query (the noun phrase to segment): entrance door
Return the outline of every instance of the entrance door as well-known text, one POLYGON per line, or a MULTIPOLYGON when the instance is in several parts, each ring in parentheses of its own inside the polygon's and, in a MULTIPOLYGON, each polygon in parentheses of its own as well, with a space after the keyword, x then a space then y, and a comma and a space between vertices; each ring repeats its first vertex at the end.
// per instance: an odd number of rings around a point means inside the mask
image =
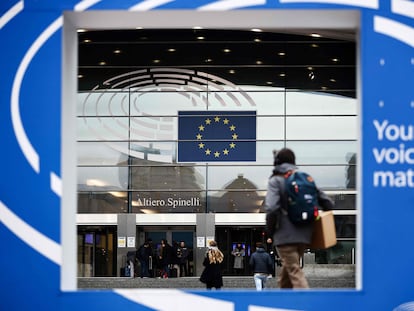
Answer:
MULTIPOLYGON (((138 247, 143 244, 147 240, 152 240, 152 246, 155 259, 157 255, 157 249, 159 248, 161 240, 165 238, 172 247, 176 243, 184 242, 189 251, 189 255, 188 259, 187 268, 188 273, 190 276, 194 274, 193 248, 194 240, 194 234, 195 230, 194 227, 153 227, 147 226, 149 227, 137 227, 138 247)), ((157 260, 153 260, 154 270, 154 275, 157 275, 156 269, 161 267, 157 267, 157 260)))
POLYGON ((216 238, 220 249, 224 255, 224 275, 252 275, 248 264, 249 262, 250 256, 254 249, 256 242, 263 242, 266 246, 265 240, 264 227, 240 227, 236 226, 232 227, 216 226, 216 238), (232 254, 233 249, 238 243, 242 244, 245 250, 245 255, 242 260, 243 265, 241 269, 235 269, 235 258, 232 254))
POLYGON ((114 240, 116 235, 116 227, 112 226, 78 226, 78 276, 82 277, 105 276, 116 276, 116 264, 115 260, 116 256, 116 251, 113 245, 116 245, 114 240))

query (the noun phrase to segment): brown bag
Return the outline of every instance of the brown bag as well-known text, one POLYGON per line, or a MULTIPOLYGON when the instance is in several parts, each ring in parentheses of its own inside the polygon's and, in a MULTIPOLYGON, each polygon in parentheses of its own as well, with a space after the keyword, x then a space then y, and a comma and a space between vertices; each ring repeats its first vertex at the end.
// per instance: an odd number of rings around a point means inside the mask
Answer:
POLYGON ((311 249, 325 249, 333 246, 337 244, 335 224, 333 213, 332 211, 323 211, 319 213, 320 218, 314 222, 314 228, 311 245, 310 246, 311 249))

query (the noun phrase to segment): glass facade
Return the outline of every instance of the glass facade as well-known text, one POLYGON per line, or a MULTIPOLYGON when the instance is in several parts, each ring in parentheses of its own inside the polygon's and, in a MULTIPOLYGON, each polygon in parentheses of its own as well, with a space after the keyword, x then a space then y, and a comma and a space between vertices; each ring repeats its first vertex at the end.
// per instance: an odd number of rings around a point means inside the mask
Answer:
MULTIPOLYGON (((354 41, 326 37, 316 38, 307 36, 268 32, 256 33, 251 31, 205 30, 137 30, 123 31, 88 32, 79 34, 79 87, 77 107, 78 197, 78 213, 129 213, 144 214, 169 213, 263 213, 263 202, 269 177, 273 168, 273 150, 287 147, 295 150, 298 166, 312 175, 320 188, 327 192, 335 201, 337 210, 355 211, 356 197, 355 177, 357 148, 356 47, 354 41), (193 129, 179 129, 179 114, 183 111, 191 112, 195 115, 214 110, 221 113, 255 111, 255 161, 179 162, 177 157, 180 144, 179 132, 193 129)), ((341 247, 356 243, 355 214, 336 216, 337 232, 341 247)), ((324 253, 315 255, 322 262, 350 262, 350 258, 328 258, 324 253)))

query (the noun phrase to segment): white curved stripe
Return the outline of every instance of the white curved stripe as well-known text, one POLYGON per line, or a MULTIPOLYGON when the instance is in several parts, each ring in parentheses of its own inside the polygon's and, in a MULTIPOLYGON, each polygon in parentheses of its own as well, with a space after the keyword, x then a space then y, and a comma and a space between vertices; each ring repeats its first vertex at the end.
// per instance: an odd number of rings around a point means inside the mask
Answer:
POLYGON ((414 2, 407 0, 392 0, 391 5, 391 11, 394 13, 409 17, 414 18, 414 2))
POLYGON ((77 11, 83 11, 97 3, 101 2, 103 0, 86 0, 82 1, 76 5, 75 4, 74 10, 77 11))
POLYGON ((61 197, 62 193, 62 182, 60 177, 58 176, 53 172, 51 172, 50 175, 50 182, 52 191, 60 197, 61 197))
POLYGON ((0 18, 0 30, 11 20, 18 14, 23 10, 24 6, 24 1, 22 0, 17 3, 11 8, 3 15, 0 18))
POLYGON ((145 0, 129 8, 129 11, 145 11, 150 10, 156 7, 172 2, 176 1, 174 0, 145 0))
POLYGON ((214 310, 227 311, 234 311, 234 303, 227 301, 215 299, 187 293, 183 291, 172 289, 158 289, 152 290, 122 289, 115 289, 114 292, 126 298, 139 304, 141 304, 159 311, 175 310, 188 311, 192 311, 196 309, 198 311, 210 311, 214 310), (160 299, 160 297, 168 297, 168 299, 160 299))
POLYGON ((390 36, 411 46, 414 47, 414 28, 410 27, 409 26, 390 19, 378 16, 374 16, 374 30, 379 33, 390 36))
POLYGON ((61 255, 61 246, 57 243, 44 235, 29 225, 18 217, 0 201, 0 221, 14 234, 24 242, 38 252, 58 265, 61 265, 62 260, 61 255))
POLYGON ((332 4, 349 5, 374 9, 378 9, 379 7, 379 0, 320 0, 316 1, 308 0, 279 0, 280 3, 313 3, 332 4))
POLYGON ((228 10, 241 8, 246 7, 266 4, 266 0, 220 0, 200 7, 196 10, 228 10))
POLYGON ((39 157, 30 142, 27 136, 22 123, 19 107, 19 97, 21 85, 26 71, 32 59, 38 51, 43 45, 62 25, 63 18, 59 17, 38 37, 26 53, 20 64, 14 79, 13 83, 11 101, 11 113, 13 128, 19 145, 26 158, 34 170, 38 173, 40 172, 39 157))
POLYGON ((408 303, 404 303, 393 309, 393 311, 414 311, 414 302, 406 302, 408 303))

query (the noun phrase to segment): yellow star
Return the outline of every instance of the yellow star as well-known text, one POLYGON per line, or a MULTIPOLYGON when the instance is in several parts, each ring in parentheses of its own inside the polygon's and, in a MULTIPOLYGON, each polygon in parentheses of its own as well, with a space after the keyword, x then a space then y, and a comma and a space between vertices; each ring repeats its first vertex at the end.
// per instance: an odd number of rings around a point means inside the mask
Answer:
POLYGON ((201 140, 202 139, 202 135, 198 133, 196 136, 197 140, 201 140))
POLYGON ((232 143, 229 144, 230 148, 233 149, 236 147, 236 144, 232 142, 232 143))
POLYGON ((236 128, 236 126, 232 125, 229 127, 230 131, 234 131, 236 128))
POLYGON ((199 148, 199 149, 203 149, 205 145, 204 143, 200 143, 198 144, 199 148))
POLYGON ((223 152, 224 155, 228 155, 229 154, 229 150, 228 149, 224 149, 223 152))
POLYGON ((209 118, 205 120, 205 123, 208 125, 212 124, 211 123, 211 118, 210 120, 209 118))
POLYGON ((211 150, 209 149, 208 148, 205 152, 206 155, 210 155, 211 154, 211 150))
POLYGON ((237 134, 233 134, 232 136, 233 140, 237 140, 238 139, 238 135, 237 134))
POLYGON ((226 117, 223 121, 223 125, 224 123, 225 125, 229 124, 229 121, 226 117))
POLYGON ((215 153, 214 151, 214 157, 218 158, 220 156, 220 152, 216 151, 215 153))
POLYGON ((204 131, 205 127, 202 125, 201 125, 198 127, 199 131, 204 131))
POLYGON ((220 117, 217 116, 214 118, 215 122, 219 122, 220 121, 220 117))

